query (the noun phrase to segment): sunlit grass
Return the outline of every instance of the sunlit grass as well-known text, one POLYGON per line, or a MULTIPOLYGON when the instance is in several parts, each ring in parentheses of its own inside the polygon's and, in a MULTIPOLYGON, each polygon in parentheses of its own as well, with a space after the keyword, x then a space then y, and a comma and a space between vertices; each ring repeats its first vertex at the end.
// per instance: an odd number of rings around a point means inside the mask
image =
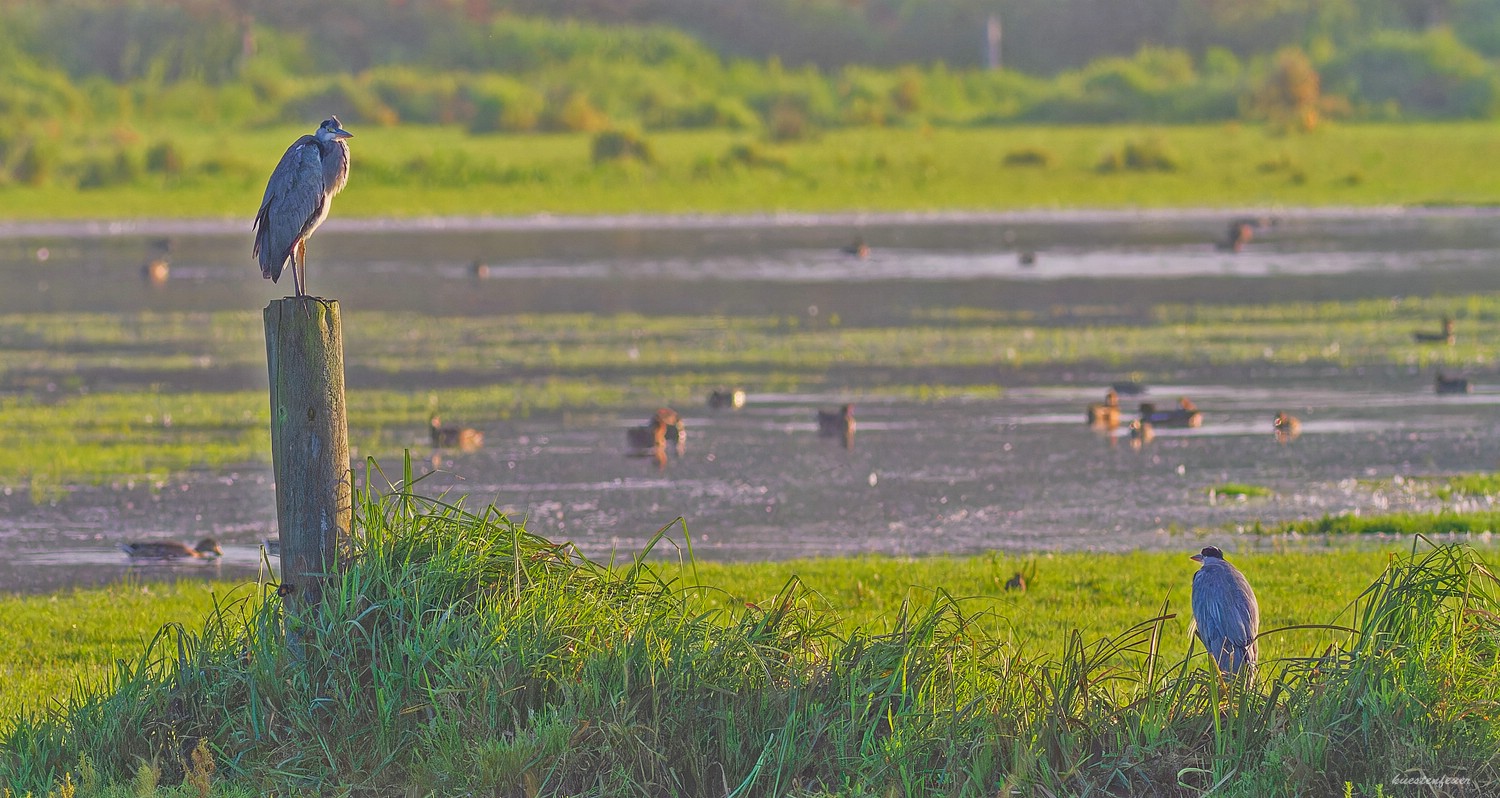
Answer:
POLYGON ((1500 473, 1478 473, 1445 478, 1435 490, 1435 495, 1445 500, 1464 497, 1491 500, 1500 497, 1500 473))
POLYGON ((1462 535, 1479 535, 1486 539, 1500 531, 1500 510, 1471 510, 1459 511, 1446 510, 1436 513, 1407 512, 1368 516, 1350 515, 1331 516, 1326 515, 1319 518, 1285 522, 1267 526, 1264 531, 1276 533, 1290 533, 1306 535, 1383 535, 1397 538, 1417 534, 1435 536, 1462 535))
POLYGON ((1264 486, 1241 483, 1224 483, 1212 486, 1206 490, 1210 495, 1216 497, 1235 497, 1254 498, 1274 495, 1274 490, 1264 486))
POLYGON ((178 623, 197 629, 213 608, 215 595, 222 599, 241 588, 230 582, 207 582, 185 579, 170 583, 124 582, 106 587, 79 589, 50 595, 0 596, 0 612, 7 620, 0 629, 0 727, 8 726, 24 706, 34 712, 46 712, 77 691, 100 689, 115 672, 117 659, 134 660, 164 624, 178 623))
MULTIPOLYGON (((1181 551, 1102 554, 1075 552, 905 559, 877 556, 748 563, 699 562, 685 568, 670 562, 653 566, 665 577, 692 588, 698 608, 731 610, 771 601, 794 578, 843 633, 888 631, 906 602, 926 603, 943 594, 955 597, 980 629, 1034 654, 1060 655, 1070 632, 1078 628, 1088 636, 1104 636, 1131 625, 1168 602, 1185 612, 1194 563, 1186 557, 1195 547, 1186 541, 1181 551), (1003 584, 1019 571, 1030 574, 1025 592, 1006 591, 1003 584)), ((36 710, 70 694, 78 684, 98 686, 112 670, 114 659, 138 650, 165 623, 178 622, 194 629, 210 611, 215 593, 220 599, 245 592, 228 583, 179 582, 175 584, 130 584, 51 595, 0 598, 0 612, 18 621, 0 632, 0 719, 13 717, 24 704, 36 710)), ((1229 553, 1233 561, 1252 579, 1264 608, 1266 628, 1321 622, 1335 616, 1352 601, 1393 554, 1410 546, 1391 542, 1381 548, 1229 553)), ((1309 632, 1267 638, 1262 648, 1270 659, 1318 645, 1321 635, 1309 632)), ((1171 622, 1162 650, 1182 654, 1189 643, 1185 617, 1171 622)))
MULTIPOLYGON (((1443 205, 1500 203, 1500 191, 1478 166, 1493 159, 1493 126, 1484 122, 1330 125, 1312 134, 1284 136, 1236 123, 1222 125, 859 129, 830 131, 810 141, 760 146, 787 164, 781 169, 718 166, 730 147, 755 140, 748 134, 720 130, 648 133, 657 162, 650 166, 593 165, 587 134, 471 136, 458 128, 368 127, 355 131, 353 176, 335 211, 342 216, 392 216, 587 213, 1096 208, 1101 207, 1213 207, 1410 204, 1443 205), (1158 140, 1178 157, 1174 171, 1100 173, 1096 167, 1104 155, 1142 138, 1158 140), (1047 168, 1007 168, 1004 154, 1018 149, 1042 149, 1055 157, 1047 168), (1421 159, 1391 156, 1418 151, 1421 159)), ((286 147, 313 126, 234 130, 233 136, 192 136, 136 119, 141 143, 171 139, 181 152, 189 176, 171 182, 93 189, 0 187, 0 211, 6 218, 245 217, 257 206, 266 177, 286 147)))

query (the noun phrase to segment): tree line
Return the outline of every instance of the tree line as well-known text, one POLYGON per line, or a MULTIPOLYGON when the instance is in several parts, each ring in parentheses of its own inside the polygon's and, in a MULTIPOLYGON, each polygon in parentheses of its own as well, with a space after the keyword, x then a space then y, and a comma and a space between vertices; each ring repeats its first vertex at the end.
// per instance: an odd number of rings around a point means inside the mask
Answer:
MULTIPOLYGON (((1500 0, 1277 0, 748 0, 73 0, 0 0, 0 181, 45 181, 57 122, 153 120, 252 125, 302 123, 336 109, 348 123, 462 125, 473 133, 715 127, 749 131, 771 140, 797 140, 834 127, 1126 122, 1190 123, 1240 119, 1294 129, 1311 129, 1326 119, 1481 119, 1500 115, 1500 72, 1490 57, 1500 0), (985 69, 979 27, 994 14, 1002 27, 1003 69, 985 69)), ((171 172, 175 154, 164 150, 136 165, 171 172)), ((116 167, 105 162, 90 172, 105 183, 116 167)))

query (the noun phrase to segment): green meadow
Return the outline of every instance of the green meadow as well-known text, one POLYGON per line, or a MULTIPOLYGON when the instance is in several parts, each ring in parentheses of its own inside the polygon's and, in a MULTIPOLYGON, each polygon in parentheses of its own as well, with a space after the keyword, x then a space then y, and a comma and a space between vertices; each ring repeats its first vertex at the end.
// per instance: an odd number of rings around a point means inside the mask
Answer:
MULTIPOLYGON (((807 588, 807 601, 843 633, 889 630, 907 602, 925 606, 943 593, 956 599, 983 629, 1008 643, 1039 655, 1060 653, 1074 629, 1089 639, 1107 637, 1153 615, 1167 605, 1176 614, 1162 649, 1179 657, 1187 651, 1188 583, 1197 565, 1178 551, 1103 555, 1075 552, 906 559, 871 557, 744 563, 673 561, 655 566, 663 578, 676 582, 704 610, 728 610, 769 603, 791 582, 807 588), (1018 572, 1030 574, 1025 592, 1006 591, 1003 584, 1018 572)), ((253 584, 183 581, 171 584, 127 584, 44 596, 10 596, 0 600, 0 611, 17 621, 0 633, 1 718, 12 718, 25 709, 42 711, 83 687, 103 686, 119 658, 132 659, 169 622, 197 630, 217 602, 260 598, 253 584)), ((1410 548, 1408 543, 1389 543, 1375 548, 1248 553, 1234 560, 1254 581, 1266 613, 1262 621, 1265 629, 1334 622, 1395 554, 1410 548)), ((1326 645, 1328 634, 1299 631, 1268 637, 1262 647, 1269 659, 1297 656, 1326 645)))
MULTIPOLYGON (((867 128, 831 130, 808 140, 770 144, 754 134, 729 131, 665 131, 646 134, 652 160, 594 161, 590 134, 472 135, 457 127, 367 126, 356 129, 350 185, 335 203, 334 217, 812 211, 900 211, 1283 206, 1486 205, 1500 202, 1500 187, 1477 165, 1494 160, 1494 126, 1486 122, 1327 125, 1312 133, 1289 135, 1243 124, 867 128), (1129 152, 1150 152, 1151 159, 1127 158, 1129 152)), ((12 183, 0 187, 0 216, 11 219, 252 217, 271 170, 288 144, 311 129, 275 127, 184 135, 181 126, 154 128, 143 118, 108 144, 139 160, 148 148, 169 141, 183 162, 180 174, 90 188, 12 183)), ((98 143, 57 139, 65 160, 98 143)))

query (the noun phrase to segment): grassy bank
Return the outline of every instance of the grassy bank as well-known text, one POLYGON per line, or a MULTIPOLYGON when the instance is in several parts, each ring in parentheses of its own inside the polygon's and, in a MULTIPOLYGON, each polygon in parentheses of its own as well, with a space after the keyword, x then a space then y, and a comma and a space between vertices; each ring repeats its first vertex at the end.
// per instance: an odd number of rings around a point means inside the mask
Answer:
MULTIPOLYGON (((1493 204, 1500 201, 1500 189, 1477 166, 1493 159, 1492 123, 1331 125, 1311 135, 1279 135, 1255 126, 1230 125, 860 129, 832 131, 807 141, 771 145, 745 133, 725 131, 662 132, 646 136, 655 161, 594 164, 588 134, 470 136, 458 127, 366 127, 356 130, 352 181, 333 211, 343 217, 563 213, 698 213, 766 211, 1001 209, 1104 207, 1236 207, 1278 205, 1493 204), (1144 168, 1131 168, 1130 150, 1152 153, 1144 168)), ((0 217, 19 219, 191 217, 250 218, 271 170, 288 144, 312 128, 275 128, 184 138, 176 128, 154 129, 145 118, 130 138, 143 153, 150 142, 172 139, 182 162, 182 176, 80 190, 12 184, 0 188, 0 217)), ((58 147, 83 146, 60 138, 58 147)))
POLYGON ((65 710, 21 723, 0 740, 0 781, 24 790, 146 782, 200 784, 211 794, 373 792, 398 784, 414 792, 535 795, 884 795, 1079 794, 1177 795, 1219 784, 1224 795, 1373 794, 1404 773, 1455 774, 1486 790, 1500 783, 1495 644, 1500 628, 1500 587, 1472 549, 1421 546, 1382 569, 1385 553, 1241 557, 1268 610, 1262 671, 1253 684, 1225 687, 1207 673, 1201 651, 1186 660, 1183 606, 1192 565, 1156 556, 1039 559, 1028 591, 1006 594, 992 582, 1026 563, 992 560, 893 562, 879 560, 687 569, 595 566, 490 514, 476 516, 400 494, 357 504, 362 549, 328 610, 307 632, 308 663, 288 658, 279 630, 279 603, 221 605, 198 635, 174 628, 136 662, 120 667, 108 688, 81 692, 65 710), (1093 620, 1077 635, 1029 619, 1054 613, 1093 620), (1281 623, 1324 623, 1356 595, 1355 609, 1335 619, 1346 629, 1270 630, 1281 623), (710 591, 663 577, 691 574, 710 591))
MULTIPOLYGON (((767 605, 791 582, 803 586, 807 602, 840 634, 889 632, 908 601, 922 606, 945 594, 954 598, 976 626, 1011 645, 1037 655, 1060 655, 1075 628, 1088 639, 1107 637, 1148 617, 1167 603, 1181 616, 1167 624, 1161 650, 1180 657, 1189 643, 1186 617, 1194 544, 1184 540, 1181 551, 1114 554, 1063 552, 1028 556, 936 557, 911 560, 875 556, 751 563, 659 563, 655 567, 663 579, 675 580, 702 611, 738 611, 750 604, 767 605), (1025 592, 1005 591, 1004 583, 1019 572, 1029 576, 1025 592)), ((218 602, 227 604, 257 595, 253 585, 184 582, 175 584, 129 584, 57 595, 0 597, 0 614, 18 620, 0 633, 0 720, 15 717, 25 706, 39 711, 69 697, 79 685, 96 688, 114 673, 116 658, 131 659, 168 622, 197 630, 218 602)), ((1410 548, 1403 542, 1375 549, 1351 550, 1298 549, 1289 551, 1232 553, 1232 560, 1252 578, 1263 605, 1266 629, 1329 622, 1346 609, 1394 554, 1410 548)), ((1317 646, 1320 635, 1299 633, 1265 640, 1262 648, 1273 658, 1317 646)))

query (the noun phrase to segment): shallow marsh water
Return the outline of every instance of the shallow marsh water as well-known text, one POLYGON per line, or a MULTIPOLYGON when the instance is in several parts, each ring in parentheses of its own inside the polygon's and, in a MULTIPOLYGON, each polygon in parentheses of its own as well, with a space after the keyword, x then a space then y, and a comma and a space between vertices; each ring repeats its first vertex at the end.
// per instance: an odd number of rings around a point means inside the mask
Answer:
MULTIPOLYGON (((683 515, 697 557, 751 559, 875 552, 909 554, 990 550, 1192 548, 1202 536, 1236 546, 1265 544, 1235 531, 1255 523, 1347 512, 1378 513, 1438 506, 1419 478, 1494 469, 1500 423, 1500 381, 1490 364, 1469 364, 1474 394, 1436 396, 1431 371, 1419 367, 1227 366, 1155 370, 1144 400, 1167 406, 1189 395, 1206 414, 1202 428, 1164 431, 1138 451, 1122 433, 1093 432, 1082 423, 1084 406, 1131 371, 1085 366, 1009 369, 1002 362, 966 370, 926 368, 920 351, 904 362, 840 373, 816 391, 786 392, 750 383, 744 410, 709 410, 699 396, 670 399, 687 418, 687 446, 664 464, 627 455, 623 431, 650 413, 579 407, 527 416, 454 419, 483 429, 488 446, 471 454, 443 452, 422 491, 468 494, 475 510, 492 502, 543 535, 576 541, 591 556, 631 556, 662 526, 683 515), (817 435, 813 411, 853 400, 859 427, 851 450, 817 435), (993 380, 1004 392, 920 401, 879 387, 899 378, 940 388, 993 380), (1302 417, 1302 437, 1283 447, 1272 436, 1271 416, 1280 409, 1302 417), (1241 499, 1213 491, 1228 482, 1270 487, 1272 496, 1241 499)), ((846 327, 902 327, 951 312, 1027 313, 1052 326, 1144 322, 1159 304, 1223 305, 1469 294, 1500 290, 1500 216, 1480 211, 1377 211, 1282 214, 1238 254, 1214 248, 1232 213, 1202 213, 477 220, 408 223, 330 222, 309 246, 309 288, 356 310, 416 314, 444 328, 481 316, 556 313, 787 317, 813 324, 836 317, 846 327), (866 260, 839 251, 860 237, 873 248, 866 260)), ((23 486, 0 495, 0 590, 36 590, 117 579, 128 570, 116 544, 130 539, 219 537, 228 553, 221 565, 178 568, 167 573, 243 575, 263 567, 258 542, 274 532, 274 491, 268 465, 251 463, 157 480, 123 478, 36 500, 23 486)), ((0 225, 0 314, 255 310, 284 291, 258 278, 241 224, 162 223, 125 225, 0 225), (172 238, 171 279, 157 287, 142 280, 139 267, 162 236, 172 238)), ((239 366, 150 376, 153 391, 238 390, 264 385, 264 373, 239 366)), ((374 455, 393 477, 404 446, 430 471, 424 429, 392 433, 374 455)), ((411 375, 361 373, 384 389, 439 390, 411 375)), ((7 392, 46 391, 32 382, 8 380, 7 392)), ((627 361, 599 369, 598 380, 614 380, 627 361)), ((390 333, 422 338, 421 325, 390 333)))

